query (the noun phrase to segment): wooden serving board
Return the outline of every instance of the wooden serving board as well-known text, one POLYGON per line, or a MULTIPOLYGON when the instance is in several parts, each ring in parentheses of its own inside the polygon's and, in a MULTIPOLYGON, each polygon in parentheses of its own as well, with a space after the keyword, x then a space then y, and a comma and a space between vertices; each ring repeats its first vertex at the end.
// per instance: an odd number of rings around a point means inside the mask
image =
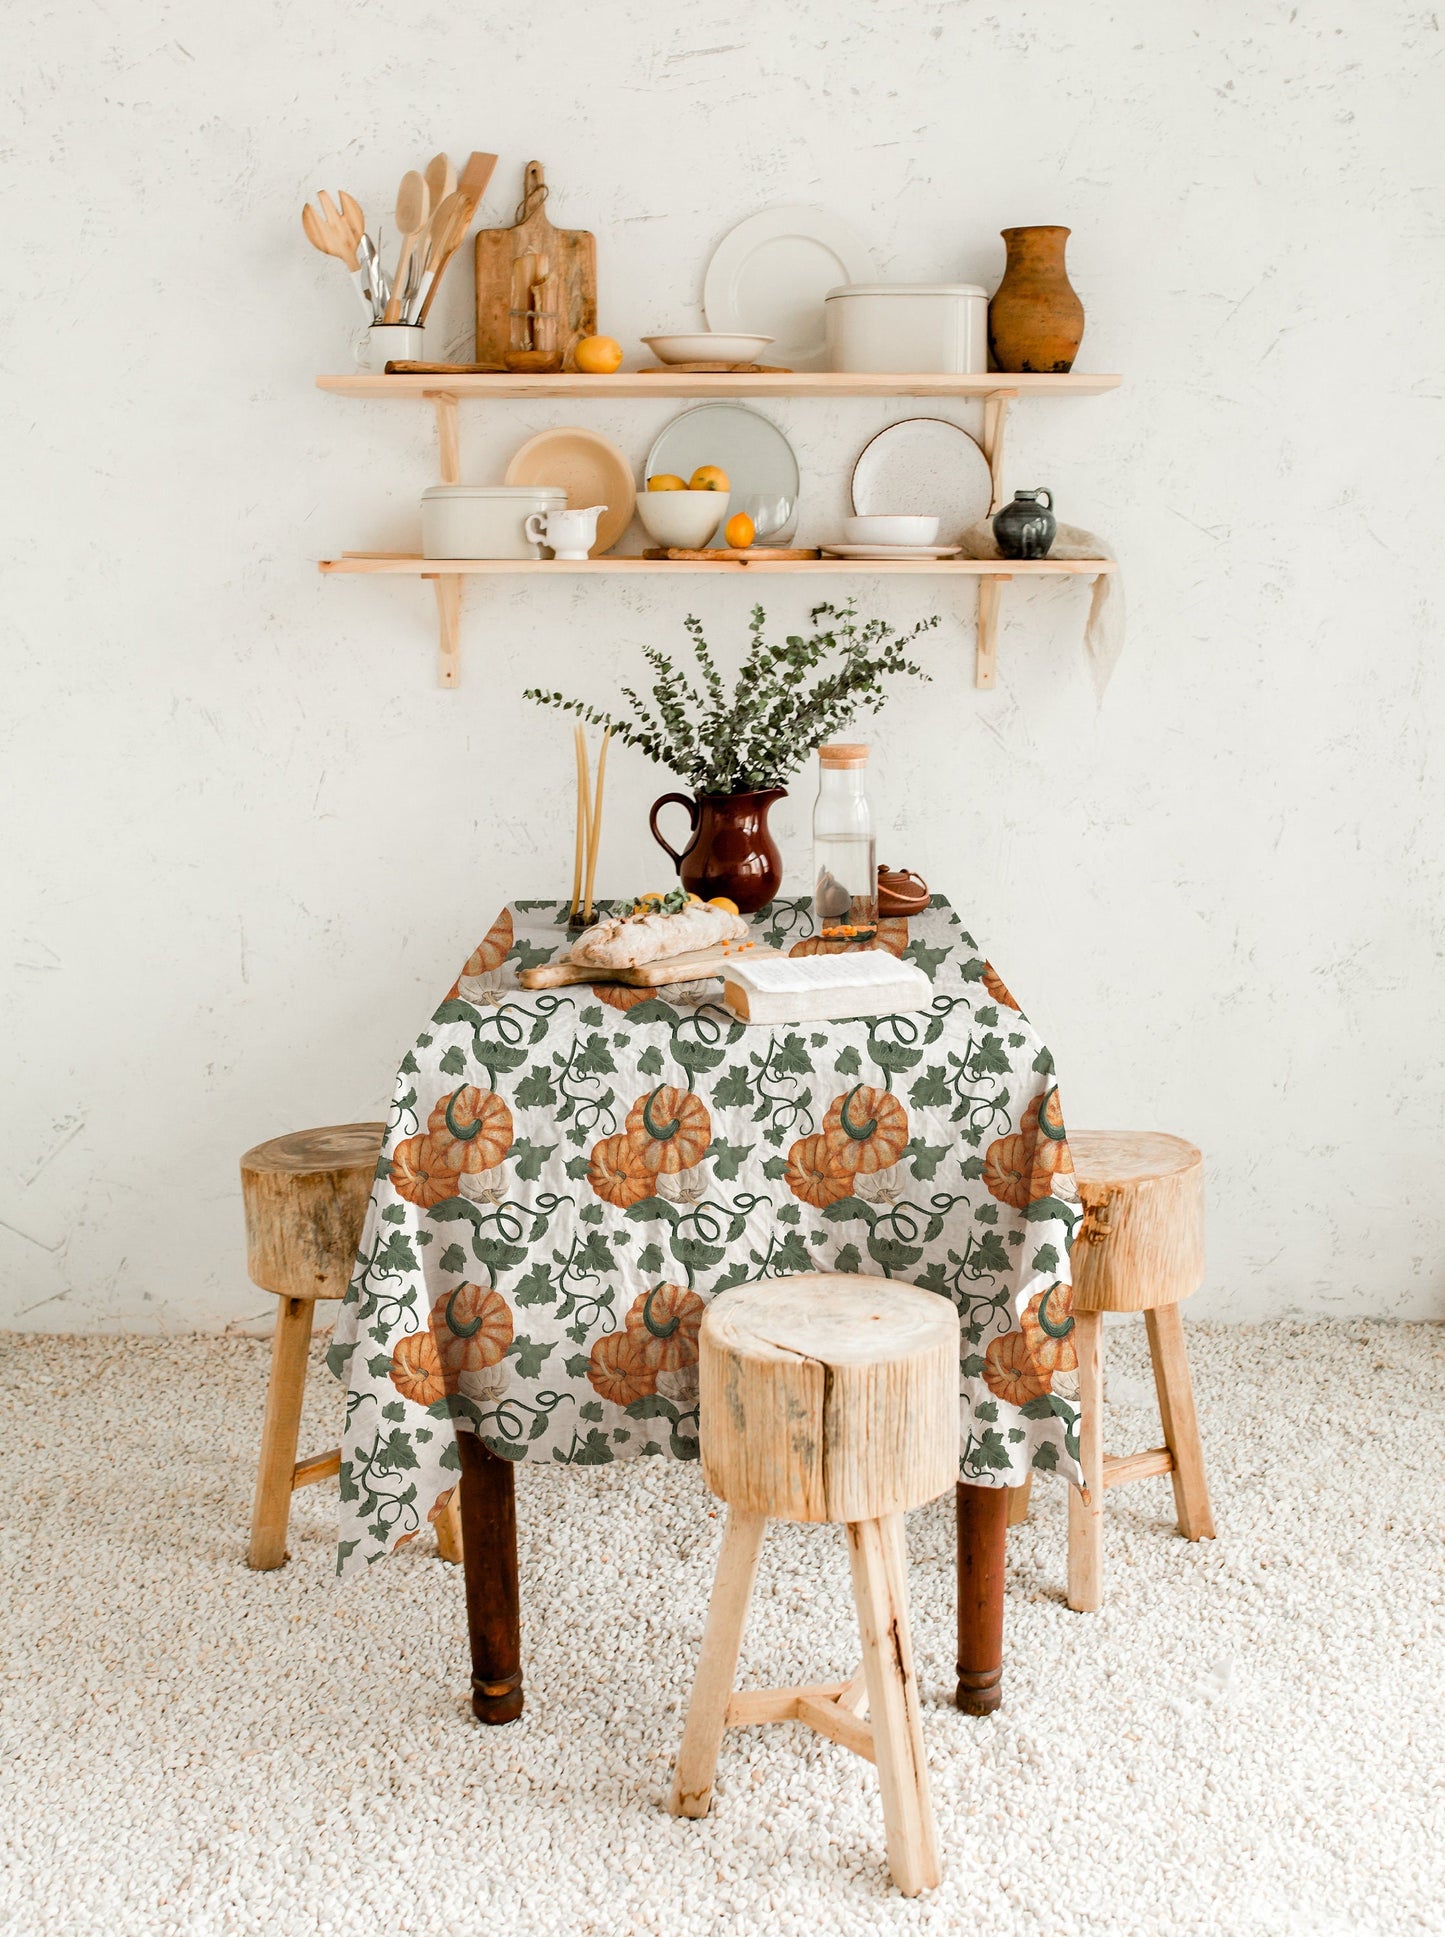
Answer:
POLYGON ((538 989, 589 983, 645 988, 722 976, 729 962, 739 959, 754 960, 779 956, 782 952, 762 944, 747 949, 719 944, 709 948, 681 953, 629 968, 615 969, 597 968, 564 960, 519 972, 518 983, 525 989, 538 989))
POLYGON ((750 560, 816 560, 820 555, 817 548, 794 548, 756 546, 741 550, 729 547, 698 549, 667 547, 646 549, 642 554, 644 558, 680 561, 703 561, 732 560, 744 563, 750 560))
POLYGON ((476 359, 479 364, 502 367, 511 344, 512 264, 525 253, 547 258, 549 276, 559 280, 561 318, 560 338, 564 368, 575 368, 573 353, 578 340, 597 331, 596 241, 592 232, 556 229, 545 214, 547 187, 541 162, 532 161, 526 166, 523 198, 513 227, 479 231, 476 237, 476 359))
POLYGON ((651 374, 674 375, 697 373, 751 374, 794 374, 790 366, 772 366, 755 363, 732 364, 718 361, 687 361, 673 364, 656 363, 639 367, 636 374, 651 374))

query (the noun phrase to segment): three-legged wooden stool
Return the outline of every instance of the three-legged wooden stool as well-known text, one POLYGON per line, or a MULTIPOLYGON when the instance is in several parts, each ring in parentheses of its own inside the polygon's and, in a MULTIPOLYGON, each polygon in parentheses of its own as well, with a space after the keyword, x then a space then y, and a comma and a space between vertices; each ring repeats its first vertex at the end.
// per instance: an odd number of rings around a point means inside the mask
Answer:
POLYGON ((296 1454, 315 1301, 343 1298, 350 1280, 384 1134, 381 1122, 313 1128, 278 1137, 249 1150, 240 1160, 250 1278, 279 1299, 247 1561, 254 1570, 274 1569, 284 1563, 292 1491, 339 1472, 340 1448, 297 1462, 296 1454))
POLYGON ((674 1815, 703 1817, 709 1809, 724 1728, 793 1718, 877 1764, 891 1874, 906 1897, 938 1884, 940 1874, 907 1612, 903 1513, 955 1486, 959 1453, 959 1324, 951 1303, 936 1294, 870 1277, 808 1273, 725 1292, 710 1305, 700 1332, 701 1461, 708 1488, 728 1505, 728 1517, 669 1805, 674 1815), (732 1693, 742 1636, 768 1518, 845 1524, 862 1643, 863 1667, 848 1683, 732 1693))
POLYGON ((1068 1601, 1076 1611, 1097 1611, 1102 1601, 1102 1523, 1104 1492, 1113 1487, 1167 1472, 1172 1478, 1179 1532, 1190 1541, 1215 1537, 1179 1305, 1198 1288, 1203 1276, 1203 1163, 1196 1146, 1164 1132, 1070 1132, 1069 1143, 1084 1213, 1071 1253, 1081 1415, 1080 1452, 1085 1487, 1069 1489, 1068 1601), (1103 1313, 1144 1312, 1165 1446, 1112 1458, 1103 1452, 1103 1313))

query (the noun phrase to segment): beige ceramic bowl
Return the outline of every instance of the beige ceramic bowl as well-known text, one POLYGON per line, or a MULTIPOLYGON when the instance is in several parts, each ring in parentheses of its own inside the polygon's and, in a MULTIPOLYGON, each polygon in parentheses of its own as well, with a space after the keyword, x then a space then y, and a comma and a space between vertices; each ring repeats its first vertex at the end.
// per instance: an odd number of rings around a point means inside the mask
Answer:
POLYGON ((727 515, 729 496, 726 492, 695 490, 653 492, 645 490, 637 494, 636 509, 645 529, 658 546, 693 549, 705 547, 727 515))

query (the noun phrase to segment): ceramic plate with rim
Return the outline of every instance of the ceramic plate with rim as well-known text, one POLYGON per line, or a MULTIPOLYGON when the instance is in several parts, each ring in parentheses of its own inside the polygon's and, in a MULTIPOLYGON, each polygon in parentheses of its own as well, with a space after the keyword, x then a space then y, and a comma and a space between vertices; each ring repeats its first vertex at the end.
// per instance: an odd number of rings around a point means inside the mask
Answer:
POLYGON ((976 440, 954 423, 940 418, 920 417, 902 420, 881 431, 865 446, 855 463, 850 486, 852 509, 856 515, 937 515, 940 519, 938 538, 948 544, 957 544, 966 528, 987 517, 992 497, 992 478, 986 458, 976 440))
POLYGON ((796 517, 800 470, 788 439, 767 417, 738 403, 702 404, 686 411, 665 426, 649 452, 644 469, 645 478, 667 472, 689 480, 698 467, 713 463, 727 473, 732 490, 725 500, 719 492, 719 527, 736 511, 747 510, 756 520, 762 545, 785 543, 796 517), (771 518, 758 517, 756 501, 771 508, 771 518))
POLYGON ((631 466, 621 450, 608 439, 588 428, 560 427, 537 434, 521 446, 508 465, 504 480, 507 485, 555 485, 567 491, 567 508, 584 508, 602 503, 608 507, 599 520, 597 538, 590 550, 591 557, 608 551, 618 542, 631 520, 635 504, 636 490, 631 466))
POLYGON ((663 364, 678 364, 692 361, 740 364, 755 361, 773 340, 769 336, 699 332, 644 336, 642 340, 663 364))
POLYGON ((959 555, 960 546, 916 546, 835 544, 820 547, 825 555, 863 560, 912 559, 944 559, 959 555))
POLYGON ((722 240, 709 262, 704 282, 704 307, 709 329, 716 332, 766 332, 773 340, 769 360, 795 370, 827 368, 824 300, 829 290, 844 284, 872 281, 874 272, 868 249, 846 224, 825 210, 803 205, 767 209, 743 221, 722 240))

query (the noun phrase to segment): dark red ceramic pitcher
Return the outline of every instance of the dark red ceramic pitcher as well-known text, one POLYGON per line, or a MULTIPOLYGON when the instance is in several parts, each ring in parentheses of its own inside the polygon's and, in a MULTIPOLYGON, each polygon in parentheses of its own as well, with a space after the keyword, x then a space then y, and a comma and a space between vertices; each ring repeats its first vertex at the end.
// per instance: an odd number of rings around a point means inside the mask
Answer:
POLYGON ((730 898, 744 914, 762 908, 776 896, 782 883, 782 860, 766 823, 769 806, 786 795, 786 789, 776 788, 759 792, 719 795, 668 793, 657 800, 650 811, 649 824, 654 837, 675 864, 683 888, 705 900, 720 896, 730 898), (677 802, 688 811, 693 834, 682 851, 674 850, 659 831, 656 819, 662 805, 677 802))

